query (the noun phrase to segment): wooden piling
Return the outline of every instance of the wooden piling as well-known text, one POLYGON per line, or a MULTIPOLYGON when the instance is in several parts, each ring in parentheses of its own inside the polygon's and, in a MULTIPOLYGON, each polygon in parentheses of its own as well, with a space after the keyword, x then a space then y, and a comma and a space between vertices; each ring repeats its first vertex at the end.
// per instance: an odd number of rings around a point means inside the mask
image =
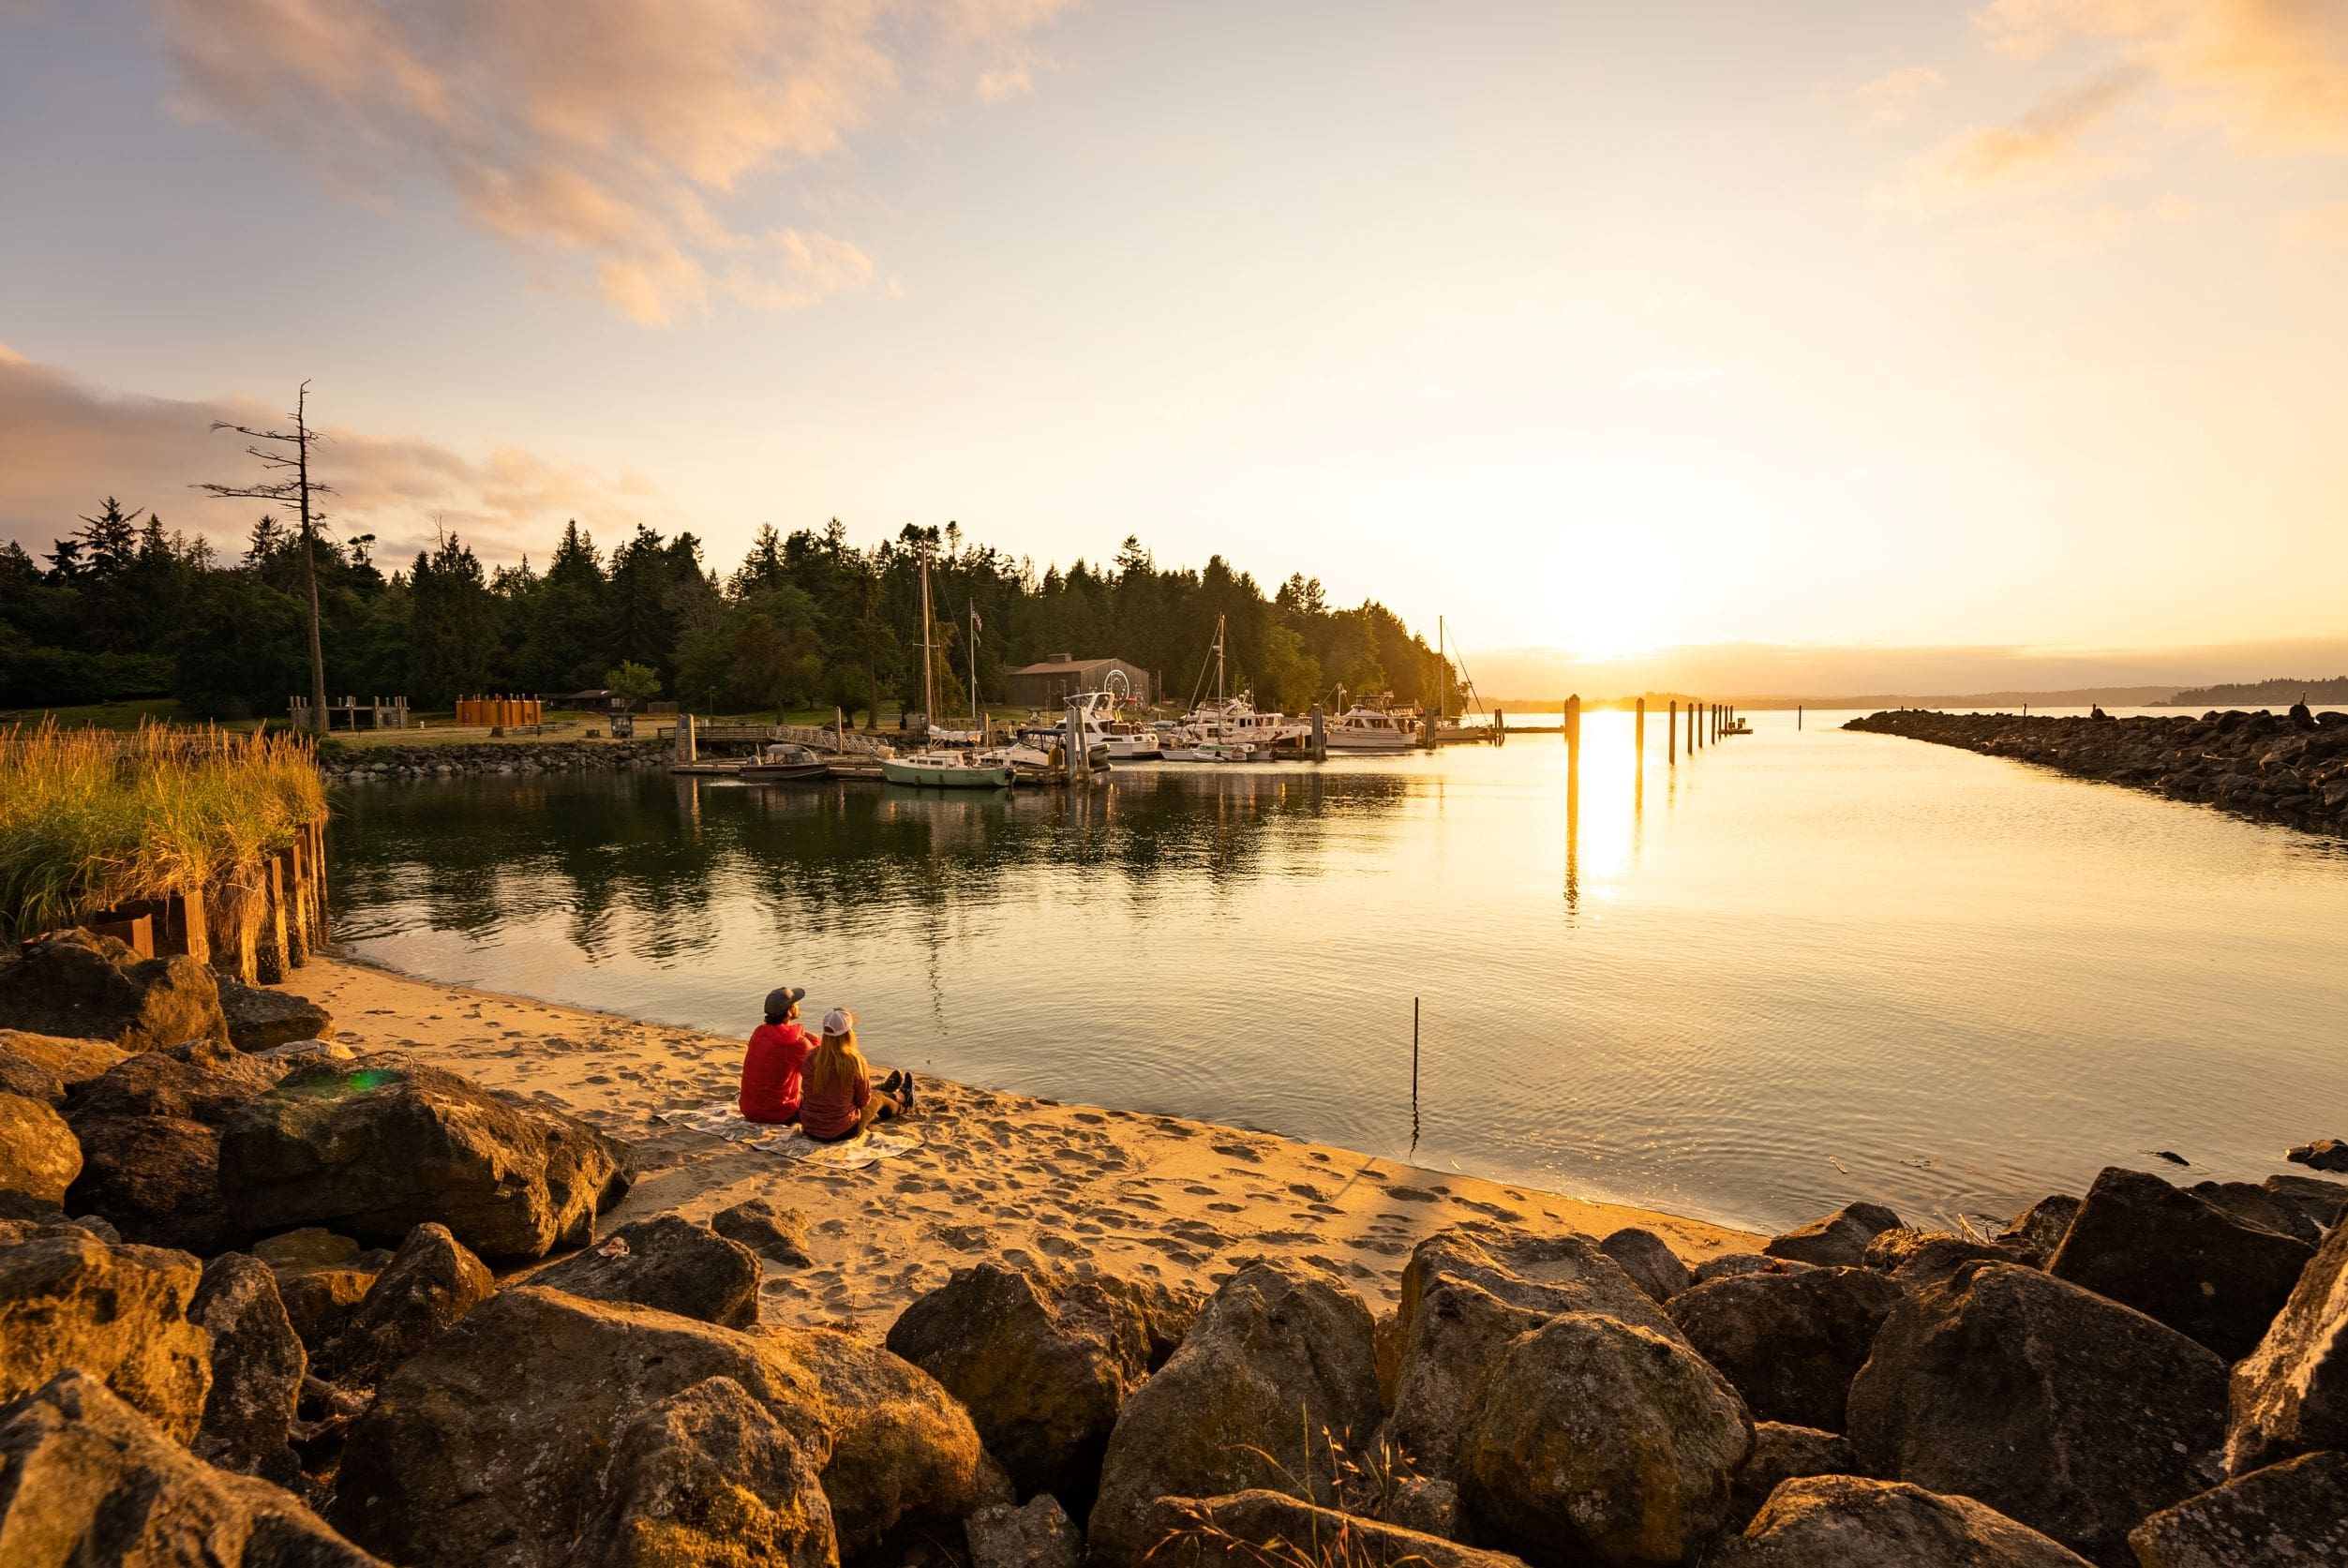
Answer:
POLYGON ((1642 696, 1637 700, 1635 724, 1635 756, 1643 759, 1644 748, 1644 736, 1646 722, 1646 699, 1642 696))
POLYGON ((1797 709, 1797 726, 1799 732, 1803 726, 1804 709, 1799 704, 1797 709))
POLYGON ((287 961, 290 967, 306 966, 311 950, 307 867, 305 841, 297 837, 295 844, 277 858, 281 865, 281 883, 284 892, 285 918, 288 933, 287 961))
POLYGON ((1668 722, 1668 764, 1676 765, 1678 743, 1678 730, 1679 704, 1677 699, 1670 699, 1668 722))
POLYGON ((288 933, 285 910, 283 868, 280 859, 273 856, 264 864, 258 895, 262 904, 254 948, 254 984, 270 985, 282 984, 287 977, 288 933))
POLYGON ((1324 709, 1322 704, 1316 702, 1310 709, 1310 743, 1313 759, 1318 762, 1325 762, 1327 755, 1326 733, 1324 709))

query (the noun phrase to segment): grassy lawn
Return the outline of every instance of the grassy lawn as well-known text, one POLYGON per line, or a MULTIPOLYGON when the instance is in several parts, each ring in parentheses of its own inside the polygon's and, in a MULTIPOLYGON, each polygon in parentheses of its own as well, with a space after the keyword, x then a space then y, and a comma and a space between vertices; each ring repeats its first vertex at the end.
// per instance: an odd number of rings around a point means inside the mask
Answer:
MULTIPOLYGON (((182 717, 177 699, 157 697, 122 700, 111 703, 63 708, 0 710, 0 726, 21 724, 29 727, 38 724, 45 717, 53 717, 61 728, 93 727, 124 731, 134 730, 146 718, 178 723, 182 717)), ((221 726, 241 729, 256 727, 249 721, 221 726)), ((282 722, 272 727, 284 728, 282 722)))

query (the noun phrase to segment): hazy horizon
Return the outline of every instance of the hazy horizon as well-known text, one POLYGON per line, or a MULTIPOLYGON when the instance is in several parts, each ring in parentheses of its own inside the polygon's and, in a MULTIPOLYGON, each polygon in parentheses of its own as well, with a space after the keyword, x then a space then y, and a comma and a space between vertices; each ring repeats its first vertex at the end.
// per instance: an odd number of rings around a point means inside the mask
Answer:
POLYGON ((396 560, 446 526, 495 563, 544 549, 571 515, 608 542, 638 524, 696 532, 723 570, 765 521, 787 530, 841 518, 860 544, 944 521, 1037 565, 1105 559, 1131 533, 1170 565, 1222 555, 1267 585, 1302 571, 1344 605, 1378 597, 1420 629, 1447 615, 1485 691, 1552 695, 1550 650, 1713 687, 1723 657, 1743 658, 1740 689, 1947 689, 2264 678, 2302 663, 2240 664, 2271 638, 2336 647, 2348 548, 2348 393, 2331 370, 2348 350, 2348 13, 2336 8, 1994 0, 1967 11, 1828 3, 1121 7, 1060 0, 737 3, 695 13, 617 0, 584 25, 553 0, 472 9, 355 0, 331 27, 296 0, 0 4, 0 193, 12 247, 0 285, 0 535, 41 551, 110 493, 228 545, 256 509, 200 500, 187 486, 244 470, 213 417, 273 417, 308 377, 345 532, 374 532, 396 560))

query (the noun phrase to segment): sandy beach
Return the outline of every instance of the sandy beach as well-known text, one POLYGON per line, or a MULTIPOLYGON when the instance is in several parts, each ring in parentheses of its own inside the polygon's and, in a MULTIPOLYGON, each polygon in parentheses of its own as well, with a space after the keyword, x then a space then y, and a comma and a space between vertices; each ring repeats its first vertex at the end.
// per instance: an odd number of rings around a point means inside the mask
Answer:
POLYGON ((1423 1236, 1456 1226, 1577 1230, 1597 1237, 1629 1224, 1654 1230, 1688 1262, 1757 1246, 1759 1238, 1699 1221, 1437 1172, 1301 1141, 1152 1114, 1069 1105, 927 1078, 916 1119, 920 1146, 859 1171, 827 1171, 663 1122, 660 1113, 734 1097, 741 1041, 403 976, 369 965, 318 956, 289 985, 332 1009, 338 1041, 366 1052, 393 1050, 572 1112, 635 1145, 640 1180, 599 1230, 669 1211, 698 1219, 756 1196, 805 1217, 811 1267, 769 1266, 766 1312, 880 1336, 905 1306, 967 1262, 993 1256, 1015 1263, 1092 1261, 1107 1271, 1203 1289, 1249 1257, 1299 1256, 1350 1280, 1376 1306, 1392 1302, 1412 1247, 1423 1236))

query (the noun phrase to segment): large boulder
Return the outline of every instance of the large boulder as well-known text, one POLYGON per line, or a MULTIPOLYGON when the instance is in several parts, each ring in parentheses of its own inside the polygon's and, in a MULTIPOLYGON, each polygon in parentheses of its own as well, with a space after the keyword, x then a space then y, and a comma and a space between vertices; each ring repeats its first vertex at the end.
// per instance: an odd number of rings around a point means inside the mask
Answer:
POLYGON ((424 1224, 412 1231, 373 1282, 342 1328, 318 1357, 316 1371, 322 1377, 357 1389, 372 1385, 495 1292, 495 1281, 485 1265, 439 1224, 424 1224))
POLYGON ((67 1200, 72 1207, 103 1216, 132 1241, 208 1254, 221 1250, 237 1238, 224 1206, 218 1177, 219 1127, 237 1109, 273 1088, 279 1069, 217 1041, 202 1040, 129 1056, 104 1073, 69 1090, 65 1113, 84 1150, 84 1168, 67 1200))
POLYGON ((844 1556, 860 1556, 923 1531, 951 1533, 976 1508, 1012 1500, 1013 1491, 999 1466, 986 1453, 968 1411, 926 1373, 890 1351, 836 1329, 770 1330, 762 1337, 816 1381, 820 1418, 831 1447, 822 1476, 844 1556))
POLYGON ((74 1568, 101 1563, 135 1568, 171 1568, 199 1564, 220 1568, 381 1568, 379 1561, 339 1537, 296 1499, 266 1482, 216 1469, 172 1442, 94 1377, 69 1370, 0 1411, 0 1560, 13 1568, 74 1568))
POLYGON ((1121 1404, 1148 1376, 1148 1343, 1141 1311, 1131 1300, 1094 1277, 1020 1272, 991 1262, 958 1270, 946 1284, 911 1303, 888 1333, 887 1348, 927 1372, 968 1409, 989 1451, 1004 1466, 1022 1496, 1046 1490, 1086 1506, 1121 1404))
POLYGON ((1902 1225, 1896 1212, 1880 1205, 1858 1201, 1813 1223, 1772 1238, 1761 1248, 1765 1256, 1823 1266, 1860 1266, 1867 1246, 1877 1234, 1902 1225))
POLYGON ((1518 1558, 1309 1503, 1281 1492, 1258 1488, 1209 1499, 1164 1497, 1155 1502, 1146 1522, 1153 1568, 1267 1568, 1271 1565, 1341 1564, 1348 1568, 1524 1568, 1518 1558))
POLYGON ((2086 1568, 2083 1559, 2059 1544, 1966 1496, 1937 1494, 1916 1486, 1840 1475, 1791 1480, 1779 1486, 1740 1537, 1725 1542, 1705 1559, 1706 1568, 2086 1568))
POLYGON ((2141 1568, 2336 1568, 2348 1561, 2348 1453, 2327 1452, 2308 1455, 2254 1471, 2153 1515, 2130 1534, 2129 1543, 2141 1568))
POLYGON ((1909 1294, 1888 1316, 1848 1396, 1848 1434, 1867 1473, 1978 1500, 2098 1561, 2124 1562, 2124 1536, 2144 1516, 2219 1481, 2226 1368, 2213 1352, 2156 1321, 2040 1271, 2014 1264, 1982 1264, 1909 1294))
POLYGON ((691 1385, 643 1409, 618 1427, 603 1483, 601 1516, 582 1534, 569 1568, 668 1568, 680 1564, 765 1563, 788 1568, 836 1568, 839 1560, 830 1507, 821 1486, 818 1465, 769 1409, 730 1378, 719 1376, 691 1385))
POLYGON ((68 1124, 45 1100, 0 1091, 0 1191, 19 1193, 37 1208, 59 1208, 82 1166, 82 1153, 68 1124))
POLYGON ((314 1353, 337 1337, 393 1255, 386 1249, 362 1249, 356 1241, 313 1226, 257 1241, 250 1250, 275 1273, 281 1301, 298 1338, 314 1353))
POLYGON ((1864 1268, 1819 1267, 1795 1275, 1755 1274, 1714 1280, 1680 1293, 1665 1308, 1691 1345, 1735 1385, 1757 1419, 1841 1431, 1851 1381, 1867 1360, 1877 1331, 1903 1294, 1902 1287, 1885 1276, 1864 1268))
POLYGON ((64 1089, 104 1073, 128 1054, 120 1048, 101 1041, 42 1035, 0 1027, 0 1088, 60 1104, 64 1089))
POLYGON ((1611 1258, 1585 1237, 1570 1234, 1518 1238, 1488 1247, 1461 1232, 1447 1232, 1427 1238, 1416 1247, 1403 1273, 1396 1335, 1399 1347, 1389 1433, 1427 1473, 1453 1479, 1459 1435, 1484 1381, 1512 1340, 1554 1317, 1572 1310, 1600 1313, 1677 1340, 1681 1332, 1665 1312, 1611 1258))
POLYGON ((1870 1241, 1862 1256, 1862 1266, 1887 1275, 1905 1285, 1917 1285, 1946 1277, 1965 1263, 1983 1262, 2023 1262, 2035 1265, 2039 1260, 2017 1246, 1971 1240, 1950 1232, 1900 1227, 1880 1232, 1870 1241))
POLYGON ((1692 1271, 1693 1283, 1709 1283, 1713 1279, 1755 1273, 1785 1274, 1802 1271, 1819 1265, 1752 1252, 1721 1253, 1704 1261, 1692 1271))
POLYGON ((2020 1261, 2042 1267, 2058 1249, 2084 1201, 2075 1195, 2055 1194, 2043 1199, 2014 1217, 1993 1240, 1999 1245, 2014 1247, 2021 1255, 2020 1261))
POLYGON ((131 1052, 151 1051, 199 1038, 227 1043, 228 1036, 215 978, 204 963, 185 955, 142 960, 126 943, 80 929, 53 934, 28 946, 18 962, 0 965, 0 1026, 36 1034, 100 1040, 131 1052))
POLYGON ((374 1403, 350 1430, 331 1516, 347 1534, 389 1559, 419 1568, 492 1561, 527 1567, 565 1563, 583 1522, 598 1516, 604 1501, 603 1464, 621 1428, 639 1412, 710 1378, 730 1378, 784 1427, 812 1443, 811 1460, 820 1467, 831 1451, 814 1377, 767 1342, 651 1308, 589 1302, 531 1286, 499 1292, 378 1385, 374 1403))
POLYGON ((2348 1211, 2348 1183, 2292 1174, 2269 1175, 2262 1185, 2265 1189, 2296 1205, 2321 1232, 2335 1226, 2348 1211))
POLYGON ((2192 1337, 2230 1362, 2246 1355, 2258 1344, 2314 1252, 2300 1240, 2252 1224, 2157 1176, 2113 1166, 2100 1173, 2048 1267, 2050 1274, 2136 1309, 2192 1337))
POLYGON ((1213 1497, 1254 1487, 1318 1491, 1325 1480, 1327 1443, 1367 1441, 1380 1420, 1370 1314, 1357 1295, 1319 1272, 1257 1262, 1236 1272, 1211 1298, 1171 1359, 1127 1399, 1110 1438, 1086 1534, 1092 1560, 1107 1568, 1130 1568, 1149 1550, 1148 1513, 1159 1496, 1213 1497))
POLYGON ((1764 1421, 1756 1423, 1753 1448, 1732 1480, 1730 1511, 1726 1527, 1742 1531, 1780 1485, 1788 1480, 1817 1476, 1855 1474, 1860 1467, 1846 1437, 1820 1429, 1764 1421))
POLYGON ((259 1052, 292 1043, 329 1038, 335 1031, 331 1014, 322 1005, 292 993, 245 985, 232 978, 219 977, 217 982, 229 1041, 241 1051, 259 1052))
POLYGON ((629 1223, 592 1246, 531 1274, 531 1283, 591 1299, 633 1302, 733 1328, 748 1328, 757 1323, 762 1269, 751 1247, 670 1213, 629 1223))
POLYGON ((2324 1226, 2311 1217, 2301 1204, 2267 1187, 2244 1182, 2209 1180, 2192 1184, 2186 1191, 2229 1215, 2241 1223, 2289 1236, 2312 1247, 2321 1241, 2324 1226))
POLYGON ((717 1211, 709 1225, 717 1234, 740 1243, 769 1260, 797 1268, 812 1267, 814 1260, 808 1251, 808 1221, 799 1209, 779 1207, 767 1197, 754 1197, 717 1211))
POLYGON ((1627 1227, 1613 1232, 1599 1242, 1600 1249, 1615 1262, 1650 1297, 1660 1304, 1691 1286, 1694 1277, 1685 1264, 1661 1237, 1642 1228, 1627 1227))
POLYGON ((975 1512, 964 1522, 970 1568, 1080 1568, 1084 1552, 1083 1538, 1055 1497, 1042 1492, 1023 1505, 993 1504, 975 1512))
POLYGON ((98 1378, 176 1442, 187 1443, 199 1430, 211 1381, 208 1336, 187 1317, 202 1275, 199 1262, 187 1254, 146 1247, 109 1245, 89 1234, 62 1228, 55 1233, 0 1248, 0 1403, 27 1396, 70 1367, 98 1378))
POLYGON ((1727 1517, 1732 1478, 1753 1447, 1754 1423, 1727 1381, 1679 1340, 1589 1311, 1553 1318, 1512 1342, 1492 1370, 1459 1441, 1461 1496, 1477 1536, 1540 1545, 1550 1557, 1565 1543, 1609 1564, 1677 1564, 1688 1560, 1727 1517))
POLYGON ((625 1426, 654 1405, 712 1378, 729 1379, 793 1437, 822 1475, 839 1546, 850 1555, 875 1546, 901 1526, 949 1525, 1006 1493, 965 1412, 925 1375, 886 1352, 829 1330, 753 1336, 641 1306, 588 1301, 537 1286, 501 1290, 378 1384, 374 1403, 351 1429, 332 1516, 353 1539, 414 1568, 496 1561, 527 1567, 565 1563, 584 1522, 601 1517, 607 1500, 603 1463, 625 1426))
POLYGON ((2335 1226, 2258 1346, 2232 1370, 2226 1460, 2236 1476, 2301 1453, 2326 1449, 2348 1450, 2348 1226, 2335 1226))
POLYGON ((189 1307, 189 1319, 208 1335, 212 1381, 192 1450, 199 1456, 223 1468, 290 1482, 296 1469, 289 1441, 308 1359, 285 1313, 271 1269, 250 1255, 229 1251, 206 1262, 189 1307))
POLYGON ((417 1224, 439 1221, 476 1254, 492 1261, 529 1260, 589 1240, 596 1213, 624 1191, 628 1177, 623 1153, 611 1140, 575 1117, 508 1102, 453 1074, 396 1056, 301 1068, 230 1118, 220 1154, 222 1189, 236 1222, 255 1232, 323 1224, 364 1240, 396 1243, 417 1224))

